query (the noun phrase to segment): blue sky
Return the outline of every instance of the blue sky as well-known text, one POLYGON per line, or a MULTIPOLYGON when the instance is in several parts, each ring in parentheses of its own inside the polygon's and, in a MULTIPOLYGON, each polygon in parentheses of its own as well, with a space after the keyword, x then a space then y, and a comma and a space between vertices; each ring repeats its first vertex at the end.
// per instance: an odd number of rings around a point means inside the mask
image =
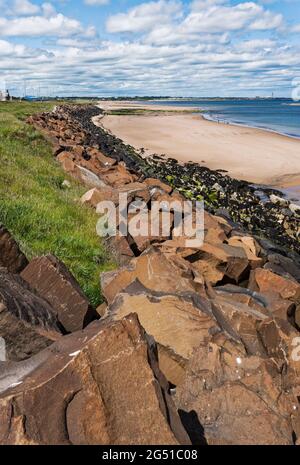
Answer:
POLYGON ((225 96, 268 96, 274 92, 276 96, 290 96, 294 85, 300 82, 300 0, 154 0, 150 1, 130 0, 58 0, 50 2, 39 0, 0 0, 0 88, 8 87, 15 95, 21 95, 25 92, 32 94, 109 96, 114 95, 225 96))

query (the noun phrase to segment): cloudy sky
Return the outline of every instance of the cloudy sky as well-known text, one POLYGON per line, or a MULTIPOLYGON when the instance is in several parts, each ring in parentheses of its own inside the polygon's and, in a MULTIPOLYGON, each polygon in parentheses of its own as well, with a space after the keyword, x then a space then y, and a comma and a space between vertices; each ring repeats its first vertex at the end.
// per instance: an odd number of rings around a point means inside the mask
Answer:
POLYGON ((14 94, 73 95, 159 95, 182 96, 242 96, 263 95, 290 96, 293 83, 300 81, 300 0, 155 0, 151 1, 127 0, 57 0, 50 3, 37 0, 0 0, 0 88, 9 87, 14 94))

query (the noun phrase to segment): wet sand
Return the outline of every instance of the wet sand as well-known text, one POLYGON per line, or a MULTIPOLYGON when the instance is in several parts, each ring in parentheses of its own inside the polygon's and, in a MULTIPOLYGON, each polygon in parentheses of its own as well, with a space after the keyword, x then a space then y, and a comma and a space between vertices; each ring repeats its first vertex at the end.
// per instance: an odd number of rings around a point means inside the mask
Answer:
POLYGON ((226 170, 230 176, 256 183, 282 187, 300 186, 300 140, 258 129, 213 122, 205 120, 200 114, 190 113, 183 113, 188 110, 192 111, 191 107, 175 107, 156 105, 157 106, 128 102, 100 102, 99 106, 105 110, 128 109, 143 109, 158 110, 155 114, 151 112, 139 115, 106 115, 97 122, 128 144, 132 145, 137 149, 145 148, 145 156, 155 153, 178 159, 183 162, 194 161, 206 166, 212 170, 221 169, 226 170))

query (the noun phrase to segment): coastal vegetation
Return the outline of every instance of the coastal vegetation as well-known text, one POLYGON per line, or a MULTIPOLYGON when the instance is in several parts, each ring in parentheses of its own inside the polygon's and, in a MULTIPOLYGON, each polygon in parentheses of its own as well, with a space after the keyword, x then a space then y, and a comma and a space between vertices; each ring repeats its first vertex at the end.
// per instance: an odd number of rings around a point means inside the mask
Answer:
POLYGON ((111 269, 112 265, 109 260, 105 248, 96 234, 96 227, 97 217, 94 211, 82 206, 79 201, 86 189, 63 172, 60 166, 53 158, 51 147, 41 134, 32 127, 26 124, 24 120, 30 115, 44 111, 50 111, 56 103, 50 102, 28 103, 22 102, 0 103, 0 220, 13 234, 20 244, 22 249, 29 259, 43 254, 52 253, 60 259, 69 267, 93 305, 95 306, 101 302, 99 275, 101 271, 111 269), (64 187, 66 179, 68 187, 64 187))

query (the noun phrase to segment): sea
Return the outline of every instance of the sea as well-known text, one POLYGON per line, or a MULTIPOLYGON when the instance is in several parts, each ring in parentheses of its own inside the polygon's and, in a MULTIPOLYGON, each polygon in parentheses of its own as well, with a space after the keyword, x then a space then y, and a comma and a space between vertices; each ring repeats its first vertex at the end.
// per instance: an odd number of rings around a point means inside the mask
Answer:
POLYGON ((209 120, 252 127, 268 130, 292 137, 300 138, 300 102, 295 102, 291 99, 259 99, 236 99, 172 99, 152 101, 152 104, 176 106, 194 107, 199 109, 204 117, 209 120))
MULTIPOLYGON (((291 99, 272 98, 262 99, 261 98, 249 99, 230 98, 226 99, 209 98, 197 99, 179 99, 160 99, 155 101, 151 101, 151 104, 175 106, 191 107, 195 108, 195 114, 198 110, 208 120, 262 129, 278 133, 293 138, 300 138, 300 102, 296 102, 291 99)), ((293 187, 281 190, 288 199, 300 205, 300 186, 293 187)), ((300 165, 300 149, 299 151, 299 167, 300 165)))

